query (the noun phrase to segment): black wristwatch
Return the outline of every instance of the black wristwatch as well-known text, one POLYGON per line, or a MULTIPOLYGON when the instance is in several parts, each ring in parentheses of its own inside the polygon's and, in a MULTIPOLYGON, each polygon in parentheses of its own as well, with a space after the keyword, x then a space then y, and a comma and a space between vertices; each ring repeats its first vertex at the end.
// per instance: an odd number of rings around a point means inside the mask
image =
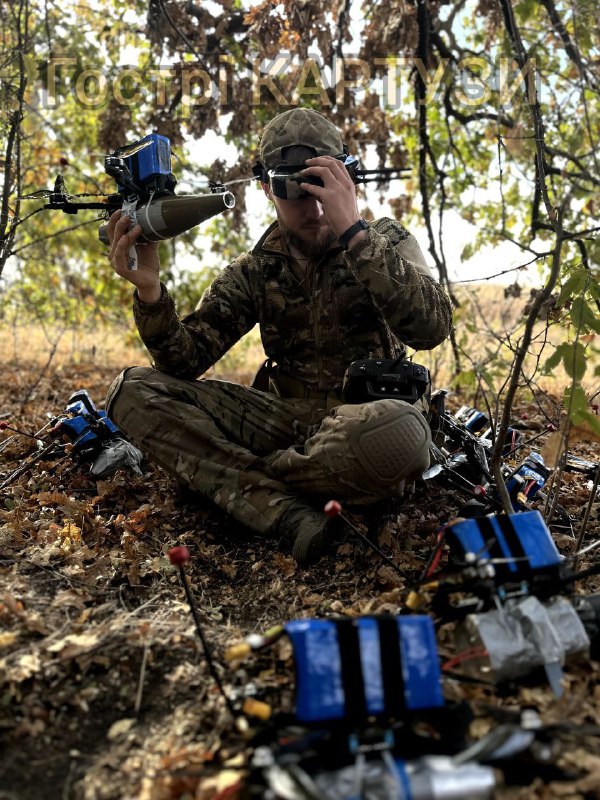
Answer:
POLYGON ((368 223, 362 218, 355 223, 351 226, 341 235, 338 238, 339 244, 346 248, 349 242, 355 235, 357 233, 362 230, 367 230, 369 227, 368 223))

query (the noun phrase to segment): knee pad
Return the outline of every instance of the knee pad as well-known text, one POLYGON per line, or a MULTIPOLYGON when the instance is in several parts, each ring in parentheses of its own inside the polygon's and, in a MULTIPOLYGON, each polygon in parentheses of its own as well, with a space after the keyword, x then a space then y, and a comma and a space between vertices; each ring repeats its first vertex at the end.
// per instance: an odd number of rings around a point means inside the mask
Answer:
POLYGON ((350 446, 358 463, 367 475, 383 487, 392 487, 409 478, 416 477, 429 466, 429 447, 431 440, 429 427, 423 415, 414 407, 402 401, 391 399, 385 399, 364 404, 364 418, 350 431, 350 446))

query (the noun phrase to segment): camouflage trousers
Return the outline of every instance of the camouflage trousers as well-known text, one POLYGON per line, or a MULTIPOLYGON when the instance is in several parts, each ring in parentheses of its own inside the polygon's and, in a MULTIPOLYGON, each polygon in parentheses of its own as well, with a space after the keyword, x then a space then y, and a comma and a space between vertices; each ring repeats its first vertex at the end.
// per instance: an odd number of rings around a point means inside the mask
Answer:
POLYGON ((259 533, 268 534, 281 515, 301 496, 320 502, 332 499, 364 504, 402 494, 404 482, 428 467, 429 428, 421 412, 399 400, 383 400, 353 405, 340 404, 328 411, 325 400, 286 399, 273 394, 219 380, 183 381, 150 368, 133 367, 122 372, 109 389, 106 408, 111 418, 143 453, 189 487, 207 497, 246 526, 259 533))

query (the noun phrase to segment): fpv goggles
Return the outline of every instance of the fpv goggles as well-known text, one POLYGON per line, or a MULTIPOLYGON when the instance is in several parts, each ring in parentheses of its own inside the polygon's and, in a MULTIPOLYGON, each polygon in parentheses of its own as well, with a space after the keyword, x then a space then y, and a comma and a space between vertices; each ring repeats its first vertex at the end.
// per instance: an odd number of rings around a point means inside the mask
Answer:
MULTIPOLYGON (((291 166, 281 165, 265 172, 261 165, 256 165, 261 174, 255 173, 260 179, 268 182, 274 195, 281 199, 298 199, 310 195, 299 187, 301 183, 307 183, 318 186, 323 186, 322 180, 316 176, 300 174, 307 166, 300 164, 291 166)), ((352 155, 340 154, 335 159, 342 161, 353 181, 358 182, 356 173, 359 165, 358 159, 352 155)))

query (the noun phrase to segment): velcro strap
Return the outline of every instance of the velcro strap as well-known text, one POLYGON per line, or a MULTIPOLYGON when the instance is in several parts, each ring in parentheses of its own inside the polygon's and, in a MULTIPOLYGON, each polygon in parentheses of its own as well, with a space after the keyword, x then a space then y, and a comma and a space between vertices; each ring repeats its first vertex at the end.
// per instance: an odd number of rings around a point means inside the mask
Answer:
POLYGON ((397 618, 393 616, 383 615, 376 618, 379 632, 380 655, 385 707, 386 713, 392 716, 401 716, 406 710, 405 684, 402 671, 400 638, 397 618))
POLYGON ((515 558, 523 559, 516 566, 521 571, 530 571, 530 561, 515 527, 510 517, 505 515, 497 515, 496 521, 502 532, 512 553, 515 558))
POLYGON ((477 519, 477 524, 484 540, 486 549, 489 553, 492 559, 505 559, 507 555, 502 548, 498 540, 496 532, 490 519, 486 517, 477 519))
POLYGON ((498 536, 490 519, 486 518, 477 519, 478 525, 492 560, 499 559, 507 563, 495 564, 496 573, 505 577, 509 577, 518 571, 522 573, 531 571, 529 560, 516 530, 510 518, 505 515, 497 515, 495 519, 506 543, 507 553, 498 540, 498 536), (506 562, 511 557, 516 560, 506 562), (516 559, 524 559, 517 562, 516 559))
POLYGON ((342 681, 345 699, 345 717, 354 722, 364 721, 367 712, 362 665, 360 651, 359 630, 352 619, 335 620, 337 631, 341 663, 342 681))

